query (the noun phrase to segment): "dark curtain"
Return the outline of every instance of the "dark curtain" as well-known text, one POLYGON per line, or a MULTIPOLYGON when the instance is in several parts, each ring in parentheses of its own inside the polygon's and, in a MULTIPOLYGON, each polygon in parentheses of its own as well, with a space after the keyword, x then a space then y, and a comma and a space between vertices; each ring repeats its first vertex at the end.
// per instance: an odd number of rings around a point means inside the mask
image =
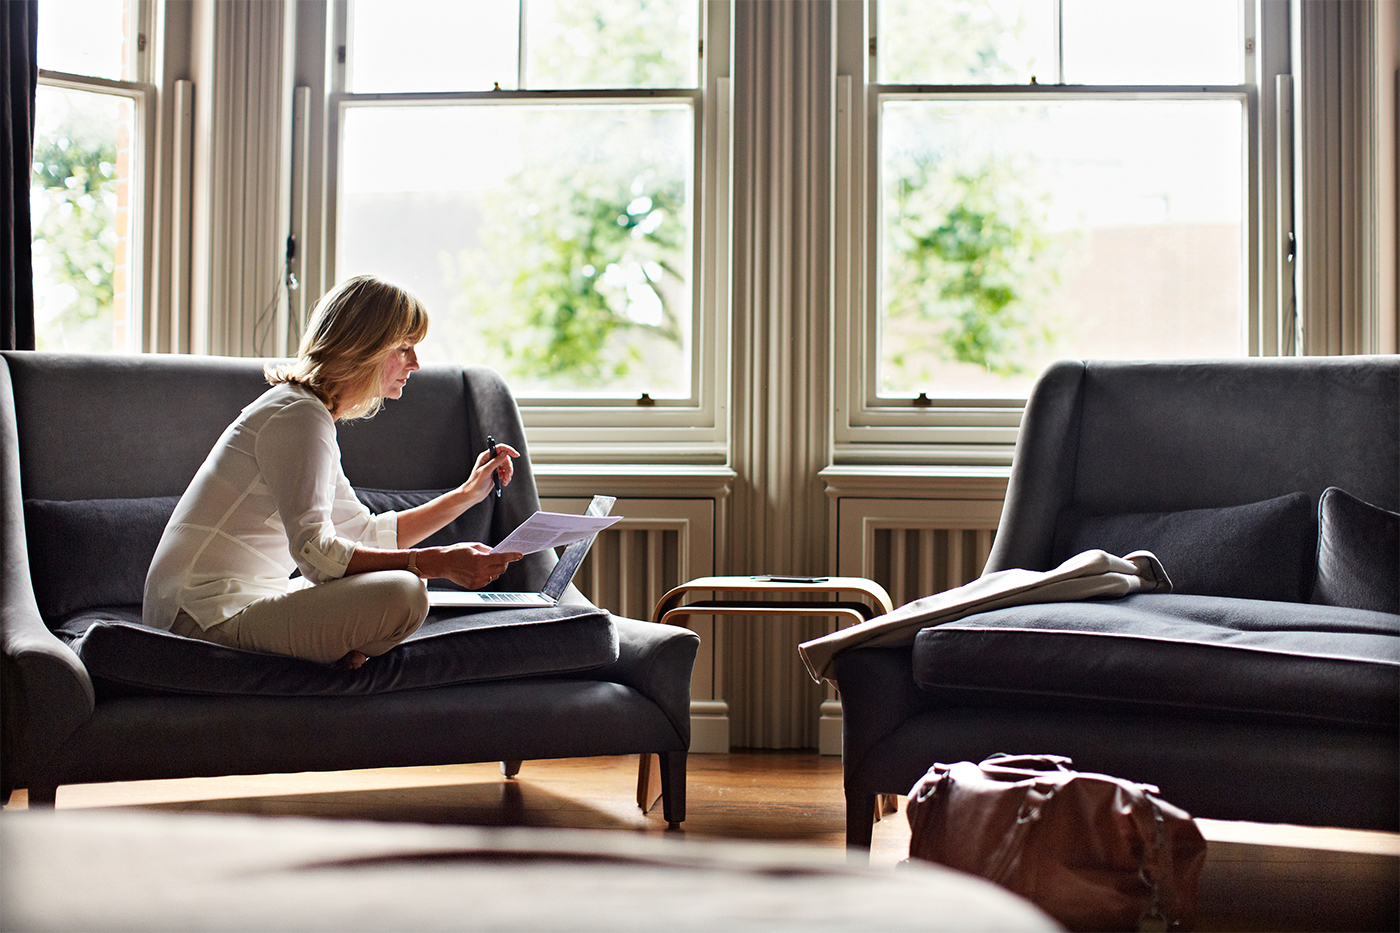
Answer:
POLYGON ((0 190, 4 218, 0 218, 0 304, 3 308, 0 331, 0 349, 31 349, 35 347, 30 201, 29 197, 33 143, 35 93, 37 85, 37 0, 12 0, 0 3, 4 11, 0 26, 4 33, 1 51, 5 94, 0 99, 0 144, 9 170, 0 190))

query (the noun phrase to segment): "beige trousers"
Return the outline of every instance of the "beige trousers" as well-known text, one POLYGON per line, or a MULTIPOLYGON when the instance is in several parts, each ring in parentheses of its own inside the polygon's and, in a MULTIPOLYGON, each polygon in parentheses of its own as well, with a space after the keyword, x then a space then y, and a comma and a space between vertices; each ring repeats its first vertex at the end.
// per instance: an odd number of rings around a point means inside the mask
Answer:
POLYGON ((170 630, 176 634, 246 650, 292 656, 327 664, 336 662, 353 650, 372 657, 388 651, 419 628, 429 611, 425 582, 409 571, 384 571, 354 575, 257 601, 235 615, 205 630, 186 613, 180 612, 170 630))

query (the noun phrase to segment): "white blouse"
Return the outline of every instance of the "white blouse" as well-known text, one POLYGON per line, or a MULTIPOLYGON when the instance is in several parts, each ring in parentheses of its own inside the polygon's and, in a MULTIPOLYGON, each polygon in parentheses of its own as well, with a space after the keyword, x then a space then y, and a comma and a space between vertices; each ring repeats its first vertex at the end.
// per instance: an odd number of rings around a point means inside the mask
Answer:
POLYGON ((257 600, 342 577, 358 543, 389 549, 397 548, 397 512, 372 515, 356 497, 342 469, 334 420, 323 403, 302 386, 277 384, 242 411, 217 442, 179 502, 155 552, 145 585, 143 617, 144 624, 167 631, 182 609, 205 630, 234 615, 257 600), (289 578, 294 569, 300 569, 302 578, 289 578))

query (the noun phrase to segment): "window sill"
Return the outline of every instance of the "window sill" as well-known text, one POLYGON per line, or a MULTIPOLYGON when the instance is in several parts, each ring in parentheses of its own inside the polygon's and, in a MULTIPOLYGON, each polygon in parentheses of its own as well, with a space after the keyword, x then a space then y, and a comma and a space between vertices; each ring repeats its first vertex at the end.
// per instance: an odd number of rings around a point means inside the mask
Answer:
POLYGON ((820 471, 819 476, 826 482, 826 494, 830 499, 855 498, 933 499, 1002 499, 1005 495, 1010 473, 1009 465, 947 465, 837 464, 820 471))
POLYGON ((883 467, 909 470, 952 471, 975 469, 1008 471, 1012 461, 1016 432, 1012 430, 1005 433, 1008 437, 989 442, 965 443, 947 442, 900 443, 896 442, 837 443, 833 452, 833 465, 861 470, 878 470, 883 467))
POLYGON ((732 490, 736 474, 731 468, 722 466, 659 464, 598 464, 584 463, 564 464, 531 462, 540 497, 568 497, 604 494, 640 498, 706 498, 720 500, 727 498, 732 490))

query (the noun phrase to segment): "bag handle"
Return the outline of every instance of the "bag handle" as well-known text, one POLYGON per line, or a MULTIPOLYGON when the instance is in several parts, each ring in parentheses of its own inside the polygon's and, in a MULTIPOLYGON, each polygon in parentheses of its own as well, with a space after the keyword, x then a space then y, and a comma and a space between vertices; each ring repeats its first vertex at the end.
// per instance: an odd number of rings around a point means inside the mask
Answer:
POLYGON ((1103 774, 1075 771, 1070 757, 1046 754, 1038 755, 1014 755, 999 753, 982 760, 979 766, 990 776, 998 776, 1004 779, 1020 779, 1067 774, 1110 781, 1146 794, 1160 794, 1160 789, 1157 785, 1139 782, 1103 774))
POLYGON ((982 760, 981 766, 1021 767, 1028 770, 1053 771, 1071 771, 1073 763, 1071 757, 1049 754, 1040 754, 1018 755, 998 752, 982 760))
POLYGON ((999 753, 981 760, 979 767, 990 776, 1015 780, 1059 774, 1073 774, 1072 759, 1064 756, 1052 755, 1015 755, 999 753))

